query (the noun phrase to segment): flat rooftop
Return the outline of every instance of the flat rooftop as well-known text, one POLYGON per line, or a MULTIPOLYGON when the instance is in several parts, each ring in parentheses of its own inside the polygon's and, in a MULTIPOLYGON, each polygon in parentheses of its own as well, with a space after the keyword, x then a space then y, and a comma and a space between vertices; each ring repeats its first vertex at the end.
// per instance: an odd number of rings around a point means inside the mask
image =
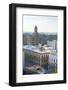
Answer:
POLYGON ((46 47, 44 48, 46 49, 42 48, 42 51, 39 46, 28 45, 24 45, 23 48, 23 49, 31 51, 42 54, 43 53, 50 53, 51 52, 48 47, 46 47))

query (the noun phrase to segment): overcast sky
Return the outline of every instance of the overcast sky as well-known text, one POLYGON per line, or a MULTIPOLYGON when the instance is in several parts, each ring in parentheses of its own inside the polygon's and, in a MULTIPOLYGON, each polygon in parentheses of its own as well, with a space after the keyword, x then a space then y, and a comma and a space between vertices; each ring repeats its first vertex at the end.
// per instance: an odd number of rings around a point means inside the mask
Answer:
POLYGON ((35 24, 38 28, 38 32, 46 32, 44 33, 49 32, 57 32, 58 26, 58 17, 56 16, 36 16, 28 15, 24 15, 22 19, 23 19, 23 31, 26 32, 34 32, 34 30, 35 24))

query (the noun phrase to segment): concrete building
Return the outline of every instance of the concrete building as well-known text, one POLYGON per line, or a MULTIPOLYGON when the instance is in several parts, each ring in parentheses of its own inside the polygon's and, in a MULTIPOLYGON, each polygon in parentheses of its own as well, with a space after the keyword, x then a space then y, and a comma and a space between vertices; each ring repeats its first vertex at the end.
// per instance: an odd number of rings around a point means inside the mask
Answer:
POLYGON ((29 57, 27 59, 32 61, 33 62, 34 62, 39 65, 41 66, 44 65, 48 64, 48 60, 50 52, 50 50, 45 49, 47 50, 43 49, 43 47, 40 48, 36 46, 30 45, 26 45, 23 47, 24 53, 24 59, 25 59, 27 55, 29 57))
POLYGON ((31 45, 31 38, 28 34, 27 39, 27 45, 31 45))

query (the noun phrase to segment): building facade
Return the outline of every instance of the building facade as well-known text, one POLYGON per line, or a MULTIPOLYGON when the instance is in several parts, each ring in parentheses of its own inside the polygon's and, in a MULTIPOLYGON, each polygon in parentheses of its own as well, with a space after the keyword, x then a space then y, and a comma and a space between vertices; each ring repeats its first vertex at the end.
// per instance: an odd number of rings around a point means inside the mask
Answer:
POLYGON ((35 64, 39 65, 40 66, 48 64, 48 60, 50 52, 51 51, 45 50, 45 51, 40 49, 35 46, 30 45, 26 45, 26 47, 25 45, 23 51, 24 49, 24 60, 26 60, 26 59, 33 62, 35 64))
POLYGON ((57 40, 53 40, 51 41, 47 41, 47 45, 50 47, 51 47, 56 50, 57 50, 57 40))

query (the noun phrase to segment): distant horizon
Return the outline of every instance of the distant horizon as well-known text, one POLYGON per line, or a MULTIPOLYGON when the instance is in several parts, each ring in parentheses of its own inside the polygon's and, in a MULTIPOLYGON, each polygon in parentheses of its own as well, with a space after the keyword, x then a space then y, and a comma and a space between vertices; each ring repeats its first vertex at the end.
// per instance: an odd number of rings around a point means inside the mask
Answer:
MULTIPOLYGON (((57 34, 57 32, 37 32, 40 34, 57 34)), ((35 32, 22 32, 25 33, 30 33, 31 34, 35 32)))

